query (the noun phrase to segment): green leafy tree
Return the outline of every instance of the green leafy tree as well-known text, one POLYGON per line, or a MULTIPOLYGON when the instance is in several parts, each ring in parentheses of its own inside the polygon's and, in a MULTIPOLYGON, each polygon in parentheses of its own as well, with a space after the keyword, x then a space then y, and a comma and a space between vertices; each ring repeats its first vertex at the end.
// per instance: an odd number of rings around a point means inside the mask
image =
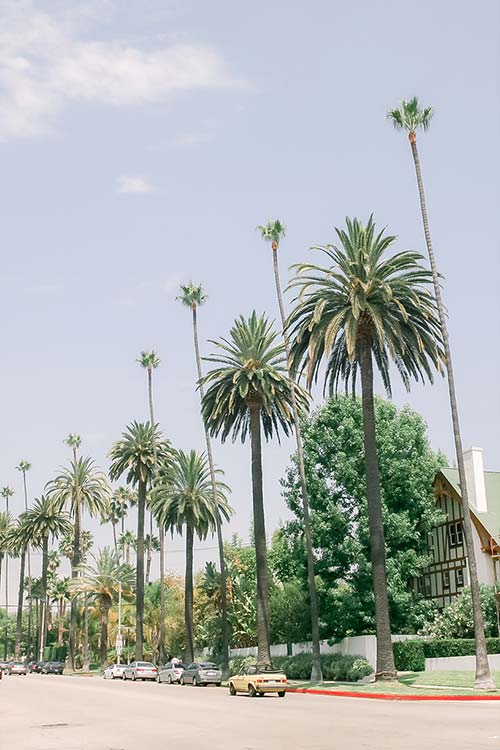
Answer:
MULTIPOLYGON (((258 662, 262 665, 270 665, 269 573, 268 569, 263 490, 261 434, 262 429, 266 440, 278 434, 280 429, 288 436, 293 420, 291 405, 291 386, 286 370, 283 344, 277 341, 278 335, 265 316, 258 316, 254 311, 248 320, 243 317, 237 319, 230 331, 229 340, 223 339, 214 343, 219 352, 206 359, 216 365, 200 382, 207 385, 202 404, 203 417, 211 436, 221 436, 223 442, 230 434, 235 440, 239 435, 243 442, 250 434, 252 459, 252 488, 254 532, 257 561, 257 618, 258 662)), ((296 388, 296 394, 299 411, 304 411, 308 405, 308 397, 302 389, 296 388)))
POLYGON ((157 426, 150 423, 140 423, 133 421, 122 435, 122 439, 114 444, 110 452, 111 464, 109 472, 111 480, 117 480, 125 474, 127 483, 133 487, 137 487, 138 497, 137 554, 136 575, 136 608, 137 612, 136 627, 136 660, 143 660, 144 578, 144 524, 147 487, 152 484, 156 471, 156 461, 159 465, 170 460, 171 450, 169 443, 163 439, 162 435, 157 426))
POLYGON ((420 108, 417 96, 408 101, 402 101, 400 107, 389 111, 388 116, 397 130, 402 130, 408 133, 416 174, 422 220, 428 255, 431 267, 434 290, 444 347, 448 386, 457 464, 461 491, 461 501, 475 624, 476 652, 476 666, 475 687, 479 689, 490 690, 495 688, 488 662, 476 559, 473 541, 473 532, 469 504, 457 399, 446 313, 442 298, 441 286, 442 280, 439 274, 431 237, 423 180, 417 144, 417 130, 428 131, 433 113, 432 107, 420 108))
POLYGON ((70 581, 69 588, 72 594, 82 592, 96 600, 100 615, 100 660, 101 670, 105 666, 107 658, 109 613, 114 597, 118 594, 120 583, 122 587, 122 594, 126 597, 131 597, 134 578, 134 570, 128 565, 120 562, 119 557, 115 551, 105 547, 96 556, 92 555, 93 563, 81 566, 79 577, 70 581))
MULTIPOLYGON (((314 546, 318 553, 317 570, 323 625, 323 637, 340 638, 373 632, 375 626, 373 590, 371 579, 370 544, 363 449, 363 415, 361 401, 348 396, 332 397, 308 419, 302 422, 307 479, 313 498, 311 506, 314 546)), ((374 402, 381 498, 387 554, 386 562, 391 623, 396 632, 416 632, 429 614, 430 603, 415 593, 414 579, 420 576, 431 561, 428 540, 431 529, 444 519, 434 503, 433 483, 436 473, 445 463, 444 457, 431 451, 427 437, 425 423, 420 415, 408 407, 399 410, 390 402, 377 397, 374 402)), ((281 580, 304 577, 300 490, 297 466, 295 459, 282 482, 285 501, 296 518, 283 526, 273 537, 272 566, 281 580)))
MULTIPOLYGON (((199 394, 202 402, 204 397, 204 387, 202 381, 202 370, 198 330, 198 309, 206 302, 207 297, 203 290, 202 286, 191 283, 187 285, 181 285, 181 294, 178 298, 184 306, 190 309, 192 313, 193 338, 199 394)), ((228 675, 229 667, 229 627, 227 611, 227 599, 226 566, 224 556, 224 543, 221 523, 217 524, 217 533, 220 573, 220 593, 222 642, 221 646, 222 660, 221 666, 224 675, 228 675)), ((213 499, 216 503, 217 492, 216 487, 216 475, 210 436, 206 423, 204 423, 205 440, 211 480, 213 499)))
MULTIPOLYGON (((221 518, 229 519, 232 512, 226 498, 230 488, 218 479, 216 483, 216 503, 214 502, 210 471, 205 454, 199 454, 193 450, 188 453, 177 451, 166 482, 161 483, 161 475, 153 495, 151 506, 158 522, 165 529, 182 534, 185 530, 186 538, 185 602, 186 660, 190 663, 194 658, 193 619, 193 547, 195 534, 201 539, 205 539, 209 532, 215 532, 221 518)), ((224 473, 220 470, 216 470, 218 476, 224 473)))
MULTIPOLYGON (((461 594, 422 627, 422 634, 435 638, 453 639, 474 638, 475 624, 471 593, 470 587, 463 590, 461 594)), ((496 594, 495 587, 482 585, 480 589, 481 606, 487 637, 498 637, 499 633, 496 594)))
POLYGON ((280 220, 270 220, 266 225, 258 227, 264 240, 271 243, 273 258, 273 267, 276 291, 283 334, 283 338, 287 360, 287 368, 290 380, 291 392, 291 402, 294 420, 297 451, 297 458, 301 487, 303 510, 303 521, 307 559, 308 585, 309 590, 312 643, 312 662, 311 681, 318 682, 322 680, 322 674, 320 653, 319 617, 314 565, 314 553, 312 543, 312 533, 310 519, 308 490, 305 469, 300 422, 295 393, 295 384, 290 374, 291 365, 289 340, 286 328, 286 318, 278 264, 278 251, 281 239, 285 236, 285 226, 280 220))
POLYGON ((440 369, 439 327, 433 298, 428 288, 430 273, 420 264, 421 255, 411 252, 401 252, 388 257, 384 257, 396 238, 381 232, 376 235, 374 222, 371 216, 365 227, 358 219, 346 220, 347 230, 335 229, 340 246, 328 245, 317 248, 324 254, 327 265, 301 264, 296 267, 298 274, 292 285, 300 291, 297 304, 290 317, 290 334, 293 342, 292 355, 296 371, 305 373, 309 386, 317 379, 321 362, 326 361, 325 386, 335 393, 340 381, 355 387, 358 374, 361 378, 366 489, 377 637, 377 679, 395 679, 396 675, 391 638, 386 572, 386 559, 375 422, 373 386, 373 359, 386 389, 390 393, 389 361, 393 359, 407 389, 411 379, 432 381, 434 367, 440 369))

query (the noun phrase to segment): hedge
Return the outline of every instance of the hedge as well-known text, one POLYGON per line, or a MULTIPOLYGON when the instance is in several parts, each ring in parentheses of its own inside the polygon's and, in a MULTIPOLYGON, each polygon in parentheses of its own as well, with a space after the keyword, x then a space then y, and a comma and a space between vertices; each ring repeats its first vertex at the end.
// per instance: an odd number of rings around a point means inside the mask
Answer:
MULTIPOLYGON (((415 640, 411 639, 404 641, 400 641, 393 644, 396 669, 400 671, 423 671, 425 667, 425 658, 434 658, 475 655, 475 639, 429 639, 415 640)), ((500 654, 500 637, 486 639, 488 654, 500 654)))
MULTIPOLYGON (((355 682, 371 674, 373 670, 367 660, 360 656, 334 654, 321 656, 321 663, 324 680, 355 682)), ((293 656, 287 657, 286 656, 273 658, 273 667, 284 671, 289 679, 296 680, 308 680, 311 674, 312 664, 312 655, 308 653, 300 653, 293 656)), ((255 663, 255 657, 237 657, 230 660, 230 674, 240 674, 249 666, 255 663)))

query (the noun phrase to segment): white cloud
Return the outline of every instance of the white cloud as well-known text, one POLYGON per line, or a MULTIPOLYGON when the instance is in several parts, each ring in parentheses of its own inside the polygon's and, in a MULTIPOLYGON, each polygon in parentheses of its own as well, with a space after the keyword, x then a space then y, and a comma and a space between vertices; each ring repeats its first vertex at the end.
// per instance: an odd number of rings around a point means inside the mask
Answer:
POLYGON ((118 193, 125 194, 147 194, 153 191, 152 185, 142 176, 120 176, 117 180, 116 189, 118 193))
POLYGON ((72 102, 94 102, 117 107, 132 107, 163 101, 182 91, 234 86, 239 83, 231 78, 222 59, 214 49, 205 45, 177 43, 155 49, 138 47, 119 40, 101 40, 82 38, 82 14, 50 14, 35 10, 32 5, 23 3, 22 10, 18 4, 3 0, 0 12, 0 139, 43 136, 52 130, 59 114, 72 102))

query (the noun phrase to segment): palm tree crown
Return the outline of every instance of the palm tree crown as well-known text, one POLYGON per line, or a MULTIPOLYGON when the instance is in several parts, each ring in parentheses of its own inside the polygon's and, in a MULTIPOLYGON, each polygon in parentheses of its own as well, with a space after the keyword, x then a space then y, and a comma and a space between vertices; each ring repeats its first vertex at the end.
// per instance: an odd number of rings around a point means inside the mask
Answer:
POLYGON ((126 482, 135 487, 139 482, 150 484, 155 475, 155 465, 157 461, 159 465, 170 456, 171 450, 169 442, 162 438, 162 434, 156 424, 152 426, 150 422, 140 423, 133 421, 122 434, 122 440, 115 442, 109 454, 112 462, 109 472, 110 479, 117 480, 126 472, 126 482))
POLYGON ((21 460, 16 468, 19 471, 23 473, 29 471, 31 468, 31 463, 26 460, 21 460))
POLYGON ((96 469, 95 463, 90 457, 77 459, 76 463, 72 460, 69 467, 63 468, 60 474, 48 483, 45 488, 48 495, 58 502, 71 508, 73 514, 78 503, 82 508, 86 507, 91 516, 105 515, 109 508, 109 503, 111 495, 111 490, 106 477, 102 472, 96 469))
POLYGON ((273 249, 277 248, 282 237, 284 238, 286 227, 280 220, 276 219, 274 220, 269 220, 266 225, 259 225, 257 228, 260 232, 263 239, 272 243, 273 249))
POLYGON ((62 504, 53 498, 46 496, 42 496, 38 499, 35 499, 33 507, 21 514, 20 518, 27 542, 32 545, 37 547, 41 547, 44 539, 56 538, 61 535, 72 533, 72 527, 68 513, 62 509, 62 504))
POLYGON ((181 294, 176 299, 181 301, 186 306, 192 309, 203 305, 207 299, 207 295, 205 294, 201 285, 196 285, 191 282, 189 284, 180 286, 181 294))
POLYGON ((432 295, 427 287, 431 280, 431 274, 420 263, 422 256, 417 253, 404 251, 384 259, 384 254, 396 238, 382 232, 375 234, 375 223, 371 216, 365 228, 357 219, 346 219, 347 230, 335 229, 341 246, 329 245, 317 247, 327 258, 329 266, 302 264, 295 266, 299 274, 290 285, 299 288, 298 304, 290 316, 288 324, 292 339, 292 357, 294 368, 306 376, 309 385, 316 380, 323 357, 328 359, 325 383, 331 392, 336 391, 340 379, 355 385, 359 362, 359 347, 362 339, 370 338, 372 352, 387 392, 391 393, 389 362, 393 359, 407 389, 411 378, 432 381, 432 367, 440 371, 443 356, 440 344, 440 328, 432 295))
POLYGON ((142 351, 138 360, 137 361, 142 367, 150 372, 155 369, 160 365, 160 360, 156 353, 152 350, 150 351, 142 351))
MULTIPOLYGON (((233 441, 239 433, 244 442, 250 427, 249 403, 258 403, 261 408, 262 426, 267 439, 278 433, 279 426, 288 435, 293 421, 291 407, 291 385, 287 374, 284 347, 272 325, 264 315, 258 316, 254 311, 248 320, 242 316, 236 320, 230 331, 230 338, 212 342, 221 350, 221 354, 205 357, 207 361, 223 366, 212 369, 200 382, 208 385, 202 404, 202 413, 210 433, 214 436, 220 433, 223 441, 232 433, 233 441)), ((300 388, 296 386, 296 396, 300 410, 307 411, 308 395, 300 388)))
POLYGON ((387 114, 387 118, 393 122, 394 127, 398 130, 406 130, 409 134, 410 141, 414 140, 416 131, 420 129, 425 131, 429 128, 433 113, 432 107, 419 108, 418 97, 414 97, 408 101, 402 100, 399 108, 392 109, 387 114))

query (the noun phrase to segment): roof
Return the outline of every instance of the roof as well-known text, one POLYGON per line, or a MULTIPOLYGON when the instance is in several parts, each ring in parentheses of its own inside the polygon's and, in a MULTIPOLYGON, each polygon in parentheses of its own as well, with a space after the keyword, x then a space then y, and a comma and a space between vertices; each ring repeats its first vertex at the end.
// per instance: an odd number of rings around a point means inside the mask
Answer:
MULTIPOLYGON (((500 472, 488 471, 484 472, 486 495, 488 510, 486 513, 477 511, 472 504, 471 509, 473 513, 481 522, 490 535, 497 540, 500 536, 500 472)), ((445 477, 459 495, 461 495, 458 474, 458 469, 452 468, 445 468, 441 471, 445 477)))

